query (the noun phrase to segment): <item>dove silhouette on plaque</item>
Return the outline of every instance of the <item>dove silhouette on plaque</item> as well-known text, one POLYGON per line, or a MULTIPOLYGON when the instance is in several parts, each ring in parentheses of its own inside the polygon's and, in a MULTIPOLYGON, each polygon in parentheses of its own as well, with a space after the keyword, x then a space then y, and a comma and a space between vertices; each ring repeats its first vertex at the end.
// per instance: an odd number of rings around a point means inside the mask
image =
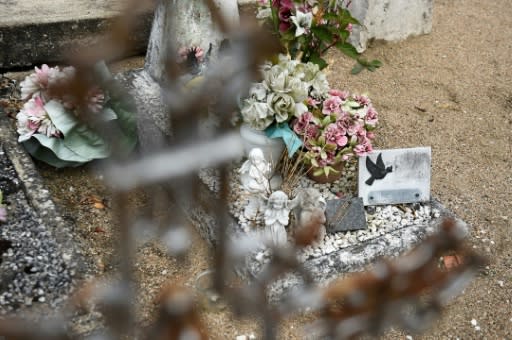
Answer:
POLYGON ((392 166, 390 166, 386 167, 382 159, 382 153, 380 153, 377 158, 376 163, 375 163, 371 160, 369 156, 366 159, 366 167, 369 172, 371 176, 368 180, 364 181, 367 185, 371 186, 375 180, 383 179, 388 173, 392 172, 392 166))

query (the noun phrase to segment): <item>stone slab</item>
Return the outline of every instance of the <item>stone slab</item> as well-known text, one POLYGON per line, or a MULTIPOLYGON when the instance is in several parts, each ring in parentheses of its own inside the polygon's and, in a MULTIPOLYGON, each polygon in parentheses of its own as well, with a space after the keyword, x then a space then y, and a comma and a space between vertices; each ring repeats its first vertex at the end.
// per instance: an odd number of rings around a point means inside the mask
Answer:
POLYGON ((358 196, 362 198, 365 206, 370 205, 381 205, 407 203, 422 202, 430 201, 431 159, 431 151, 430 147, 418 147, 418 148, 375 150, 366 156, 359 158, 358 189, 358 196))
POLYGON ((344 198, 327 201, 326 209, 325 213, 326 217, 326 228, 327 232, 332 233, 343 231, 358 230, 365 229, 367 226, 364 207, 362 199, 357 197, 357 198, 350 197, 348 198, 344 198))
MULTIPOLYGON (((68 52, 94 44, 103 33, 107 31, 113 18, 121 13, 124 4, 122 0, 106 1, 98 0, 94 1, 74 0, 71 6, 69 1, 63 0, 41 1, 19 0, 0 1, 0 70, 24 67, 46 63, 64 62, 68 52)), ((137 28, 131 38, 133 47, 120 57, 142 54, 146 50, 150 27, 153 16, 151 12, 143 12, 138 16, 137 28)))
MULTIPOLYGON (((8 0, 0 2, 0 70, 17 69, 45 63, 58 63, 65 62, 67 53, 77 47, 82 47, 93 44, 97 40, 99 35, 105 32, 113 19, 122 12, 125 1, 121 0, 73 0, 72 4, 67 0, 36 1, 28 0, 8 0)), ((132 49, 119 57, 126 57, 145 54, 152 25, 153 13, 148 10, 138 16, 137 28, 132 36, 132 49)), ((240 11, 245 16, 254 16, 256 6, 251 1, 239 0, 240 11)))
MULTIPOLYGON (((452 217, 465 233, 469 235, 469 226, 457 217, 437 200, 432 200, 431 207, 440 211, 440 216, 425 224, 417 224, 407 225, 393 231, 368 240, 362 241, 322 256, 308 259, 304 262, 304 266, 310 273, 315 282, 320 285, 325 285, 331 280, 348 273, 362 271, 378 259, 383 257, 390 258, 398 256, 411 249, 427 237, 438 230, 444 217, 452 217)), ((268 296, 271 301, 277 301, 289 294, 305 283, 297 273, 288 273, 271 285, 268 291, 268 296)), ((253 257, 246 260, 246 270, 238 273, 247 279, 254 278, 263 270, 265 265, 253 257)))

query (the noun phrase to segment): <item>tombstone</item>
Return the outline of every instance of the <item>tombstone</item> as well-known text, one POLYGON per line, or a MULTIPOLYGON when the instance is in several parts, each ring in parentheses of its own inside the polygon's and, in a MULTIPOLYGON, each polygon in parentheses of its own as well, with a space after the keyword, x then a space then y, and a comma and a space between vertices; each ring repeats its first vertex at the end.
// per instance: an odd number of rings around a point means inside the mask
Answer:
POLYGON ((357 197, 346 197, 348 198, 343 198, 327 201, 326 210, 325 212, 327 221, 326 223, 327 227, 327 232, 332 233, 343 231, 345 231, 365 229, 367 226, 364 207, 362 199, 357 197))
POLYGON ((359 172, 358 181, 359 195, 363 200, 365 206, 370 205, 378 205, 408 203, 425 202, 430 200, 431 156, 431 151, 430 147, 384 150, 375 150, 366 156, 359 158, 359 172))
POLYGON ((349 8, 352 15, 360 21, 361 26, 355 26, 351 37, 351 41, 360 53, 367 48, 369 39, 380 39, 388 41, 397 41, 402 40, 410 36, 430 33, 432 29, 433 0, 364 0, 362 1, 352 1, 349 8))
MULTIPOLYGON (((170 124, 168 114, 165 109, 162 86, 165 82, 165 62, 168 57, 176 57, 178 49, 196 46, 202 48, 205 52, 211 49, 211 58, 215 58, 221 42, 225 38, 215 25, 204 0, 188 0, 186 1, 159 1, 155 11, 144 68, 118 75, 117 79, 124 83, 135 100, 138 112, 137 125, 141 151, 154 151, 163 145, 170 132, 170 124)), ((236 26, 239 21, 238 5, 236 0, 213 0, 219 9, 219 13, 226 19, 228 25, 236 26)))

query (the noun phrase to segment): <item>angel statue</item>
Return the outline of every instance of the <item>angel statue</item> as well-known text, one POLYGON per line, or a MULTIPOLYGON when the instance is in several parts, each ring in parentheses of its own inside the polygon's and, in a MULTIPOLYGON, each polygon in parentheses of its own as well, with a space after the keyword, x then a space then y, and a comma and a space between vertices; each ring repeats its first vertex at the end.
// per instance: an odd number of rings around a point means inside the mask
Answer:
POLYGON ((325 212, 326 206, 326 202, 319 190, 315 188, 307 188, 299 191, 295 198, 289 202, 289 206, 293 211, 295 221, 294 232, 296 235, 311 232, 312 230, 306 230, 309 228, 314 227, 313 242, 313 244, 317 244, 323 240, 326 234, 325 222, 326 222, 325 212))
POLYGON ((270 196, 267 203, 267 206, 264 212, 265 232, 271 242, 275 245, 285 245, 287 242, 287 235, 285 227, 289 224, 289 214, 290 212, 288 195, 282 191, 275 191, 270 196))
POLYGON ((250 151, 248 159, 244 162, 239 171, 240 175, 241 185, 246 191, 250 193, 249 202, 245 208, 244 215, 248 220, 254 220, 259 212, 264 208, 264 201, 270 192, 270 185, 269 178, 271 174, 271 164, 265 160, 262 150, 258 148, 254 148, 250 151))

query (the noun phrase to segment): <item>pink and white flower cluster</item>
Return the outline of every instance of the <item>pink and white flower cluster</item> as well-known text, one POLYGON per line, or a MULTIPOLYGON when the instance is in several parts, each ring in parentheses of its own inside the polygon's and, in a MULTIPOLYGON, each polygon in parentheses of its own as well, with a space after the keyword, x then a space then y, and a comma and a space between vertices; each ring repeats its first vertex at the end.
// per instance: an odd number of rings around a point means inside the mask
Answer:
MULTIPOLYGON (((63 138, 62 134, 53 123, 45 107, 47 103, 53 100, 59 102, 62 106, 76 114, 78 107, 78 100, 69 95, 63 94, 58 95, 52 90, 57 85, 61 85, 71 81, 75 74, 75 69, 72 67, 66 67, 62 69, 58 67, 50 67, 44 63, 41 68, 35 67, 35 72, 27 76, 21 83, 21 97, 25 102, 24 106, 17 115, 17 130, 20 136, 18 141, 22 142, 28 140, 34 134, 39 133, 50 137, 63 138)), ((89 90, 85 102, 88 111, 95 113, 102 112, 106 98, 105 93, 99 88, 96 87, 89 90)))
POLYGON ((368 97, 363 95, 351 95, 346 91, 342 91, 331 89, 326 100, 320 101, 312 99, 308 100, 308 112, 303 113, 299 118, 292 122, 292 128, 303 140, 304 148, 302 152, 306 163, 315 168, 321 168, 330 171, 332 167, 355 156, 363 156, 373 150, 372 143, 374 136, 373 131, 378 123, 378 114, 368 97))

